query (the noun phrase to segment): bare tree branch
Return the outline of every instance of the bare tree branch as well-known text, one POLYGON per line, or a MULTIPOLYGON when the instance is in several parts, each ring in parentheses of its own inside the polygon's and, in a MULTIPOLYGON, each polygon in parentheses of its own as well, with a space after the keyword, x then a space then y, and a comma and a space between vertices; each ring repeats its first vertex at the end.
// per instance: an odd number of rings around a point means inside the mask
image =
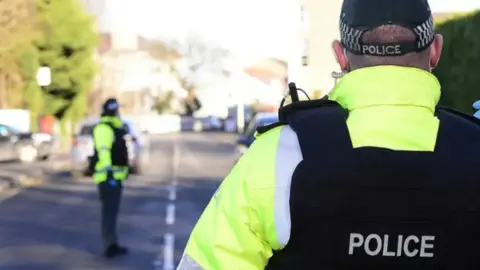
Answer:
POLYGON ((214 74, 220 77, 228 77, 231 73, 226 69, 225 61, 229 58, 230 54, 228 50, 213 45, 198 36, 193 35, 186 38, 183 42, 178 40, 168 41, 159 41, 151 48, 151 55, 156 58, 167 63, 171 68, 171 70, 179 83, 187 92, 186 102, 188 107, 199 107, 194 105, 198 103, 196 96, 196 92, 201 86, 198 77, 205 73, 214 74))

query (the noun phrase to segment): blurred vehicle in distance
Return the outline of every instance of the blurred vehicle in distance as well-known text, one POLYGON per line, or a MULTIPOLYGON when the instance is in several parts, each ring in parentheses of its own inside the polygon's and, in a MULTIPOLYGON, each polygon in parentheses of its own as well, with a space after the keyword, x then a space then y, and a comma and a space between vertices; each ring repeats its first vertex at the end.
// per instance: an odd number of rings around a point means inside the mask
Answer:
POLYGON ((51 155, 54 142, 52 135, 46 133, 34 132, 22 132, 8 125, 0 124, 0 160, 3 161, 18 160, 25 163, 29 163, 39 159, 46 160, 51 155))
MULTIPOLYGON (((238 131, 238 126, 237 128, 238 122, 238 110, 237 106, 233 106, 228 109, 228 115, 224 122, 223 128, 224 132, 233 133, 239 132, 238 131)), ((243 116, 244 120, 244 126, 246 127, 249 122, 250 124, 250 122, 254 115, 254 111, 251 105, 244 104, 244 112, 243 116)))
POLYGON ((264 126, 278 121, 278 112, 261 112, 256 114, 248 124, 243 133, 238 135, 237 142, 236 152, 237 156, 237 161, 241 157, 255 140, 255 134, 258 127, 264 126))
MULTIPOLYGON (((94 126, 99 123, 100 118, 94 118, 83 122, 73 139, 73 143, 71 152, 72 166, 72 174, 76 176, 90 176, 94 173, 89 170, 89 160, 94 156, 93 131, 94 126)), ((143 173, 148 169, 150 161, 150 142, 146 133, 138 133, 138 128, 130 121, 123 119, 124 127, 128 133, 126 138, 129 157, 130 172, 133 174, 139 174, 143 173)))
POLYGON ((230 118, 225 119, 224 124, 224 132, 230 133, 234 133, 237 132, 237 122, 235 118, 230 117, 230 118))
POLYGON ((24 133, 31 132, 30 128, 31 126, 30 111, 21 109, 0 109, 0 124, 2 124, 11 127, 17 131, 24 133))
POLYGON ((211 131, 223 131, 224 127, 224 121, 222 120, 218 117, 213 116, 201 117, 191 117, 186 116, 182 117, 182 131, 192 131, 196 132, 211 131))

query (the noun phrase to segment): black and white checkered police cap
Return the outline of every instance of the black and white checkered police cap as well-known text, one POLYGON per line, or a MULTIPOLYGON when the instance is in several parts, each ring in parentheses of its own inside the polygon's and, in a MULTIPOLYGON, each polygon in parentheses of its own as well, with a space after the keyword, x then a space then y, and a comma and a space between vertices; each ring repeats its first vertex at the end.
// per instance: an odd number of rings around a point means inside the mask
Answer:
POLYGON ((344 0, 340 17, 340 31, 341 41, 346 50, 354 54, 362 55, 385 56, 398 56, 413 52, 420 52, 428 48, 432 43, 435 37, 434 27, 432 13, 427 0, 344 0), (365 32, 376 28, 383 25, 396 25, 410 29, 415 33, 417 39, 413 42, 405 42, 374 44, 366 44, 362 42, 362 38, 365 32))

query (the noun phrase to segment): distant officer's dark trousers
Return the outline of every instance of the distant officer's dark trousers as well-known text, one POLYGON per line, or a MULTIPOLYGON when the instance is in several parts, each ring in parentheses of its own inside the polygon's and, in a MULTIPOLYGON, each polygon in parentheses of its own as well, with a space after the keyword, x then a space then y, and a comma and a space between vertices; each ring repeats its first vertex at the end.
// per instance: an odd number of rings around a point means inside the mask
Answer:
POLYGON ((101 202, 101 225, 103 244, 106 249, 112 244, 117 244, 117 218, 120 206, 123 188, 122 181, 115 181, 116 185, 112 186, 108 181, 106 181, 99 184, 98 185, 99 194, 101 202))

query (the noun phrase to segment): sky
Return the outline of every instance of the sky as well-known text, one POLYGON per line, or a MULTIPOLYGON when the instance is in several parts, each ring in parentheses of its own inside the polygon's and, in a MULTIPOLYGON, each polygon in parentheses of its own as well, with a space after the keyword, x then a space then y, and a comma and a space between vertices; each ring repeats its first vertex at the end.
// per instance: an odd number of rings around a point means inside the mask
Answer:
POLYGON ((266 55, 277 57, 286 57, 290 46, 288 37, 295 34, 295 30, 299 19, 299 10, 295 0, 138 0, 134 1, 128 0, 107 0, 106 13, 107 22, 102 22, 110 25, 114 24, 116 28, 125 31, 138 32, 146 37, 175 37, 184 36, 193 32, 205 38, 230 49, 241 58, 247 61, 249 60, 244 58, 260 58, 266 55))
POLYGON ((480 1, 478 0, 429 0, 430 5, 433 11, 436 12, 448 12, 452 11, 457 12, 464 12, 476 9, 480 9, 480 1))
MULTIPOLYGON (((106 5, 103 24, 112 25, 124 32, 129 32, 133 35, 139 33, 147 37, 181 37, 193 32, 203 37, 230 49, 235 55, 246 62, 267 57, 277 57, 285 60, 291 54, 292 38, 296 33, 300 17, 300 10, 295 0, 136 0, 89 0, 98 3, 106 1, 106 5)), ((463 11, 480 8, 480 0, 430 0, 430 4, 434 12, 463 11)))

